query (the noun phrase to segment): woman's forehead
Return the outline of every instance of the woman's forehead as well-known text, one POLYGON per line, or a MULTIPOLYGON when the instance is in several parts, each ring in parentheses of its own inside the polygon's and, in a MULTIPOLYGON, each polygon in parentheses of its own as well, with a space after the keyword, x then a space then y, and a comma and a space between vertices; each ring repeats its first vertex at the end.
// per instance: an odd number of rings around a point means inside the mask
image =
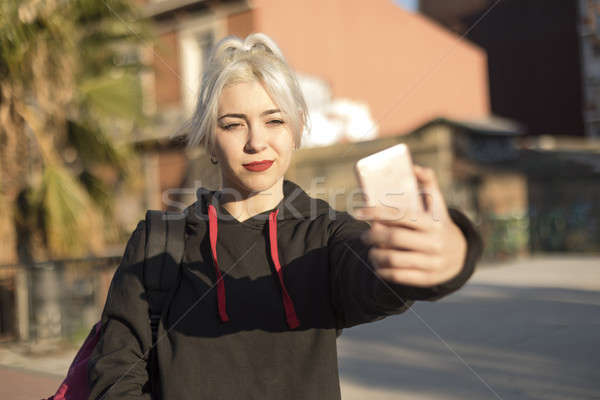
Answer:
POLYGON ((262 83, 255 81, 235 83, 224 87, 219 98, 218 107, 219 116, 225 114, 232 113, 255 114, 260 114, 265 111, 279 108, 265 89, 262 83))

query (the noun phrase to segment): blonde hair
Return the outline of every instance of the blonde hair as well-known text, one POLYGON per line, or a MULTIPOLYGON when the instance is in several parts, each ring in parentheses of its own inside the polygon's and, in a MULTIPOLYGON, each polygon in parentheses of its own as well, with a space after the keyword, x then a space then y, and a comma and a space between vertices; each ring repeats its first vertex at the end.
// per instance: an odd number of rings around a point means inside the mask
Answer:
POLYGON ((308 123, 308 113, 306 104, 295 75, 287 63, 280 49, 272 39, 263 33, 252 33, 243 40, 235 36, 227 36, 216 43, 211 52, 202 78, 200 90, 194 114, 185 124, 183 128, 187 135, 187 147, 201 145, 210 153, 213 149, 218 105, 218 101, 222 91, 228 85, 256 80, 262 83, 267 91, 279 108, 291 127, 296 148, 300 147, 303 132, 308 123))

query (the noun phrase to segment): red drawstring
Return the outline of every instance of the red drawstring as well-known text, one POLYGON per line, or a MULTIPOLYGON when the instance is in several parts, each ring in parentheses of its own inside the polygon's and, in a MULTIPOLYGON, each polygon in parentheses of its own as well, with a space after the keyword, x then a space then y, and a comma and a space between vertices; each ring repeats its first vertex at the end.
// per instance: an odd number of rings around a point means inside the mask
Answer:
POLYGON ((222 322, 228 322, 229 318, 226 312, 226 302, 224 281, 223 280, 218 265, 216 247, 218 227, 217 224, 217 218, 216 211, 213 205, 209 205, 209 234, 213 260, 216 272, 217 278, 218 311, 222 322))
MULTIPOLYGON (((271 257, 277 272, 282 292, 287 324, 292 329, 296 328, 300 324, 295 311, 293 303, 286 289, 283 277, 283 272, 279 260, 277 244, 277 218, 278 210, 269 213, 269 237, 270 241, 271 257)), ((218 267, 216 247, 218 227, 218 221, 215 207, 212 205, 208 205, 209 223, 209 232, 211 249, 217 277, 218 281, 217 285, 218 305, 218 311, 222 322, 228 322, 229 318, 226 312, 226 302, 224 282, 218 267)))
POLYGON ((279 260, 277 242, 277 216, 279 209, 269 214, 269 228, 270 242, 271 256, 275 266, 278 275, 283 297, 283 303, 285 310, 287 323, 291 330, 299 326, 299 321, 295 312, 294 306, 285 286, 282 269, 279 260))

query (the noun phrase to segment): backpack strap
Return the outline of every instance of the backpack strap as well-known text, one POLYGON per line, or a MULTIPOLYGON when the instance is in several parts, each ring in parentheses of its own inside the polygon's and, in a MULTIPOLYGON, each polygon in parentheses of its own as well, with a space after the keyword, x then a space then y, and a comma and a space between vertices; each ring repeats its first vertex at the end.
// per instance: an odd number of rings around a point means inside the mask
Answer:
POLYGON ((184 253, 184 239, 185 217, 184 213, 174 213, 155 210, 148 210, 146 214, 146 236, 144 270, 144 284, 147 293, 150 311, 150 321, 154 343, 156 342, 157 328, 165 301, 171 290, 177 283, 179 268, 184 253))
POLYGON ((153 399, 160 399, 160 380, 156 347, 158 336, 158 327, 165 304, 172 289, 176 286, 179 275, 179 267, 183 257, 185 236, 185 214, 148 210, 146 214, 146 232, 145 255, 143 271, 143 282, 145 287, 149 305, 149 319, 152 335, 152 346, 149 356, 149 367, 150 386, 153 399))

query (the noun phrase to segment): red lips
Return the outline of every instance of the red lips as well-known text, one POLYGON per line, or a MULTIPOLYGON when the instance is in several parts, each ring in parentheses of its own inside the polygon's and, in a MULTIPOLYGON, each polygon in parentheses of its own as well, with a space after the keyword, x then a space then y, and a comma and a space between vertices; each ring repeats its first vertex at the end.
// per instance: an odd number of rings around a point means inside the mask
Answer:
POLYGON ((273 160, 263 160, 259 161, 245 164, 243 164, 244 167, 249 170, 254 172, 258 172, 263 171, 267 169, 273 164, 273 160))

